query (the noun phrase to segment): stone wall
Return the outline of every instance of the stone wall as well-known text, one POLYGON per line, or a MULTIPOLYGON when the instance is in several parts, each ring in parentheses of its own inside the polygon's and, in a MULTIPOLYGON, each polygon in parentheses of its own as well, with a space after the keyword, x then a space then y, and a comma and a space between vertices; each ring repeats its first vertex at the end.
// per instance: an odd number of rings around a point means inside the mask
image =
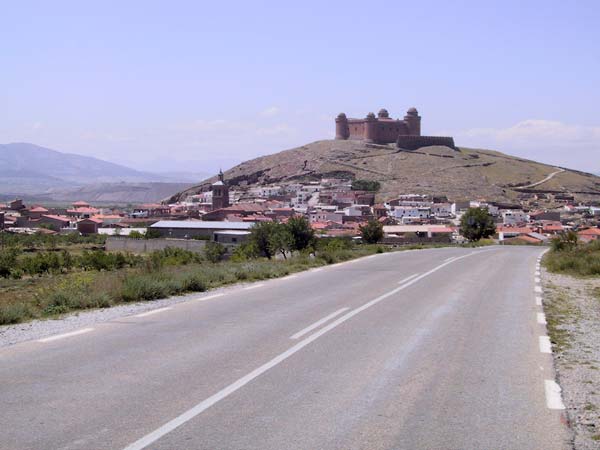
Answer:
POLYGON ((157 250, 162 250, 168 247, 183 249, 198 253, 203 251, 206 241, 198 240, 174 239, 136 239, 124 237, 112 236, 108 236, 106 242, 106 251, 117 251, 135 253, 139 254, 151 252, 157 250))

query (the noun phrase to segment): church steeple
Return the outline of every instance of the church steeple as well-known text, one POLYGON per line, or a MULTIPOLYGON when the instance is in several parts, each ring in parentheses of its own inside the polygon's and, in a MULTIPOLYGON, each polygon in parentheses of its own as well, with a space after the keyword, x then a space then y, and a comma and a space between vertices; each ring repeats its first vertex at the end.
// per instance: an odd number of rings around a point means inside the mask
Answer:
POLYGON ((215 182, 211 187, 212 189, 212 209, 214 210, 224 208, 230 206, 229 199, 229 189, 227 185, 224 180, 224 175, 221 169, 219 170, 218 177, 219 181, 215 182))

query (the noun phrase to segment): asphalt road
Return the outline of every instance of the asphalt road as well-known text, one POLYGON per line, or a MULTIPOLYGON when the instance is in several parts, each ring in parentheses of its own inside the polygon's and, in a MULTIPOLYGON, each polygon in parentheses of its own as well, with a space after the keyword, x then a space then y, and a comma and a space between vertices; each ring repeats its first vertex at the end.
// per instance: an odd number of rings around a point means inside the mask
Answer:
POLYGON ((164 449, 461 449, 568 449, 570 436, 558 398, 552 398, 552 355, 541 352, 539 337, 547 334, 538 316, 542 308, 536 305, 535 264, 542 250, 531 247, 490 247, 479 249, 438 249, 384 254, 232 290, 216 298, 207 292, 194 300, 138 317, 132 316, 97 325, 78 334, 28 342, 0 349, 0 449, 164 449))

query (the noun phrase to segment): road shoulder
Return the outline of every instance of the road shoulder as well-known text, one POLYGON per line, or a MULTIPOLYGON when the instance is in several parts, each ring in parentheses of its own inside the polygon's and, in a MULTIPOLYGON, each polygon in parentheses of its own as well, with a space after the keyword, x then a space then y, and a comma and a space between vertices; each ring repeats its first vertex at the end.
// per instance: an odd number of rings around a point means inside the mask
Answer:
POLYGON ((577 278, 570 276, 551 273, 542 268, 542 277, 544 294, 543 303, 547 321, 548 332, 552 343, 553 353, 558 379, 562 389, 563 398, 574 433, 574 449, 579 450, 591 450, 600 448, 600 278, 577 278))

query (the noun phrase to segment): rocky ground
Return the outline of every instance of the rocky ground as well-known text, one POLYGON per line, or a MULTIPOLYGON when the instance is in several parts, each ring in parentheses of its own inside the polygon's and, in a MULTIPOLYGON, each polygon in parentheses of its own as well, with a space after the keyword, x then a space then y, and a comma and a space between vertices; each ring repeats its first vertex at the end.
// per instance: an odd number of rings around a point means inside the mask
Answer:
POLYGON ((574 449, 579 450, 600 449, 600 278, 577 278, 565 275, 553 274, 543 270, 542 275, 544 286, 544 307, 548 324, 548 330, 553 346, 554 356, 558 379, 563 391, 563 398, 574 433, 574 449))

